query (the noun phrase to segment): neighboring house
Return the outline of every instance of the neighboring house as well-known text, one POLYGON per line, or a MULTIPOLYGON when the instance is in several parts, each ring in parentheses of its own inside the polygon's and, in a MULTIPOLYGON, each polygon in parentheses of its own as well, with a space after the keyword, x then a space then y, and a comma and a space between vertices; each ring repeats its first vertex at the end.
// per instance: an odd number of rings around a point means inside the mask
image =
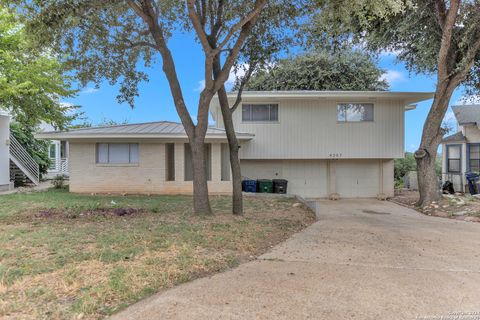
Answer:
POLYGON ((10 117, 9 115, 0 111, 0 191, 5 191, 10 190, 11 186, 10 179, 10 161, 9 142, 10 128, 9 130, 10 117))
MULTIPOLYGON (((394 194, 393 159, 404 157, 405 111, 415 109, 415 103, 434 97, 432 93, 398 92, 295 91, 278 91, 274 92, 244 92, 242 103, 234 114, 234 121, 241 147, 240 152, 242 175, 247 178, 258 179, 282 178, 288 180, 288 193, 297 194, 307 198, 342 197, 346 198, 365 197, 388 197, 394 194)), ((186 134, 181 124, 168 122, 149 123, 78 129, 65 132, 46 132, 37 134, 38 138, 69 142, 69 160, 70 188, 71 192, 187 194, 192 192, 192 170, 191 155, 186 134)), ((209 191, 213 194, 231 193, 228 147, 217 100, 213 100, 210 110, 217 125, 208 129, 206 139, 209 191)), ((236 95, 230 94, 229 99, 234 100, 236 95)))
POLYGON ((14 185, 22 185, 27 183, 38 184, 40 181, 40 172, 38 163, 37 163, 10 131, 10 125, 11 117, 8 112, 0 111, 0 191, 3 191, 12 189, 14 185))
MULTIPOLYGON (((67 141, 51 140, 48 151, 50 160, 50 167, 48 168, 46 178, 50 179, 55 177, 59 175, 67 176, 69 175, 68 168, 68 162, 69 146, 67 141)), ((40 126, 40 132, 51 132, 54 130, 53 126, 43 123, 40 126)))
POLYGON ((480 105, 463 105, 461 106, 453 106, 452 109, 457 121, 457 131, 455 134, 445 137, 442 141, 443 156, 442 163, 442 182, 449 181, 453 182, 455 191, 464 192, 466 182, 465 177, 465 173, 472 172, 480 173, 480 105))

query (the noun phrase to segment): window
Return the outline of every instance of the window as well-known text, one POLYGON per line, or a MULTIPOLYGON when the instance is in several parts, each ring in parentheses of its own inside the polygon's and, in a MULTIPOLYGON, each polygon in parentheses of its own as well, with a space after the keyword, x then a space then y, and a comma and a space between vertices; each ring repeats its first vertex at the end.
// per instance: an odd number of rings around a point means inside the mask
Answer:
POLYGON ((97 163, 102 164, 137 164, 139 161, 139 148, 138 144, 111 143, 98 143, 97 146, 97 163))
POLYGON ((469 161, 470 171, 473 172, 480 172, 480 144, 472 144, 470 145, 469 146, 469 161))
POLYGON ((447 171, 450 173, 457 173, 461 171, 461 146, 459 145, 447 145, 447 171))
POLYGON ((166 145, 165 143, 166 159, 166 180, 169 181, 174 181, 175 179, 175 144, 173 143, 167 143, 166 145))
POLYGON ((242 121, 261 122, 278 122, 278 104, 242 104, 242 121))
POLYGON ((373 121, 374 113, 373 109, 373 104, 359 103, 351 103, 347 104, 339 104, 337 107, 337 122, 354 122, 373 121))
MULTIPOLYGON (((192 181, 193 179, 193 171, 192 152, 189 144, 187 143, 184 148, 184 157, 185 173, 184 180, 187 181, 192 181)), ((211 181, 211 145, 209 144, 205 144, 206 167, 207 180, 211 181)))
POLYGON ((55 159, 56 157, 56 149, 57 145, 55 143, 51 143, 53 144, 50 144, 49 149, 49 158, 51 159, 55 159))

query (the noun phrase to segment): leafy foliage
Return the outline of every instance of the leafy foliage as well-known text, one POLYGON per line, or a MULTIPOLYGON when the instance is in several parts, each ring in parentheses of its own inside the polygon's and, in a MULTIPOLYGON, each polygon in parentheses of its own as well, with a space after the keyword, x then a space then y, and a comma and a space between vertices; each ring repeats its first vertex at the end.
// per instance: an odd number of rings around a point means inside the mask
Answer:
POLYGON ((46 174, 50 164, 49 154, 48 153, 49 141, 42 140, 38 140, 34 138, 34 134, 37 130, 37 128, 32 126, 28 126, 22 123, 16 122, 12 122, 10 125, 10 131, 19 142, 39 165, 41 175, 42 174, 46 174))
POLYGON ((36 126, 42 121, 49 123, 57 127, 62 128, 76 117, 71 107, 67 107, 60 102, 61 98, 73 97, 77 91, 71 89, 71 78, 64 73, 63 65, 45 49, 34 49, 30 47, 24 28, 16 19, 14 15, 10 13, 0 5, 0 107, 10 112, 17 122, 21 122, 26 127, 36 126))
POLYGON ((388 89, 387 81, 379 79, 385 71, 376 66, 375 62, 367 55, 354 51, 343 51, 335 53, 324 51, 316 51, 281 60, 277 63, 255 72, 246 86, 249 90, 384 90, 388 89))
POLYGON ((413 153, 407 152, 406 152, 404 158, 395 159, 394 162, 394 177, 395 181, 399 181, 410 171, 416 171, 416 162, 413 153))
MULTIPOLYGON (((415 158, 414 159, 414 154, 410 152, 406 152, 404 158, 394 159, 394 178, 396 183, 402 181, 403 177, 410 171, 417 171, 417 166, 415 158)), ((441 176, 442 166, 442 156, 437 154, 436 160, 436 164, 435 168, 437 176, 441 176)))

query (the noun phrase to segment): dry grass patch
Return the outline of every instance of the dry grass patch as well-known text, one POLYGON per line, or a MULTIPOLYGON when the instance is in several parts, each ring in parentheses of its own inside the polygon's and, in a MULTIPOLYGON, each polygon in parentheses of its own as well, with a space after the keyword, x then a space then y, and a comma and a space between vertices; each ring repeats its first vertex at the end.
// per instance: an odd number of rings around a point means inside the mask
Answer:
POLYGON ((43 193, 17 194, 0 197, 0 318, 36 318, 66 319, 76 318, 91 319, 101 318, 156 292, 196 278, 225 270, 257 256, 314 221, 314 214, 302 207, 293 207, 294 200, 282 198, 245 198, 246 214, 240 218, 230 214, 230 197, 212 197, 212 203, 215 213, 211 216, 196 216, 191 213, 191 198, 179 196, 132 197, 75 195, 62 190, 51 190, 43 193), (117 215, 118 209, 136 208, 131 214, 117 215), (38 214, 49 211, 54 214, 38 214))

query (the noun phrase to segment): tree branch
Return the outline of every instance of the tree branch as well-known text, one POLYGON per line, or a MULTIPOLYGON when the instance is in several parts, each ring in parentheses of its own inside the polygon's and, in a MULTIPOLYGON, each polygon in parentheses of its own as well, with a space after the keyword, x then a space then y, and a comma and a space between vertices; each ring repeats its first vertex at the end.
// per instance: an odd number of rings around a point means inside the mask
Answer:
POLYGON ((162 58, 163 65, 162 68, 167 78, 177 112, 185 129, 186 133, 191 140, 193 140, 195 136, 195 126, 185 104, 182 90, 178 78, 173 58, 171 52, 168 48, 165 37, 163 33, 163 28, 158 23, 158 18, 154 8, 151 4, 151 0, 145 0, 145 2, 150 2, 150 4, 146 3, 142 8, 134 0, 128 0, 127 3, 135 12, 138 16, 142 18, 147 25, 152 37, 155 42, 155 48, 159 51, 162 58))
MULTIPOLYGON (((266 4, 266 0, 258 0, 255 2, 255 6, 252 12, 256 12, 249 21, 242 26, 240 33, 235 43, 226 59, 218 78, 215 79, 214 90, 216 93, 225 82, 228 78, 231 69, 237 57, 239 52, 243 45, 247 37, 257 20, 259 16, 261 11, 266 4)), ((221 47, 218 47, 214 50, 221 50, 221 47)))
MULTIPOLYGON (((460 2, 460 0, 450 0, 450 8, 447 10, 445 19, 444 24, 440 26, 442 30, 442 36, 438 59, 438 81, 440 82, 447 81, 450 70, 448 70, 449 62, 449 54, 451 46, 453 31, 458 14, 460 2)), ((441 6, 440 8, 436 5, 434 10, 441 10, 441 6)), ((441 12, 437 12, 437 15, 441 15, 441 12)))
POLYGON ((254 7, 254 8, 246 17, 242 19, 231 27, 224 39, 217 47, 214 51, 213 54, 218 54, 221 49, 229 42, 231 38, 238 30, 242 28, 248 23, 254 19, 256 20, 261 11, 266 3, 266 1, 256 1, 254 7))

